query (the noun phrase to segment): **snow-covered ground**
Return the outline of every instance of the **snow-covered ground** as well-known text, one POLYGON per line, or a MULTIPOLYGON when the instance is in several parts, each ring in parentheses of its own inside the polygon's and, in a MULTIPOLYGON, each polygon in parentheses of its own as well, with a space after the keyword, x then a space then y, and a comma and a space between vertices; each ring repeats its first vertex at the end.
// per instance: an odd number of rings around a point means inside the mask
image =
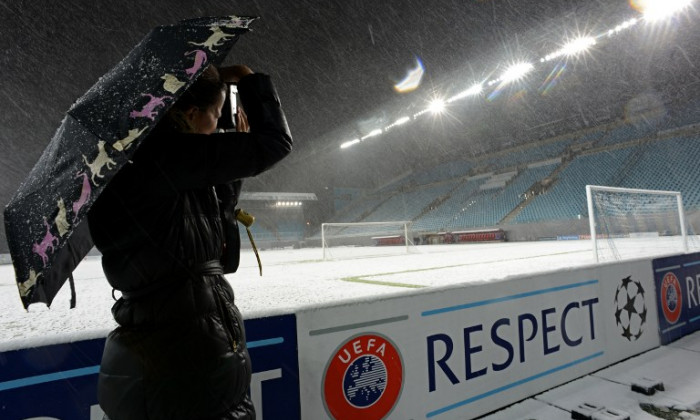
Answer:
POLYGON ((601 409, 594 417, 587 417, 596 420, 619 420, 627 418, 631 420, 700 420, 700 331, 665 346, 660 347, 550 390, 481 419, 488 420, 559 420, 573 418, 570 413, 574 410, 583 414, 590 414, 592 410, 601 409), (632 391, 632 384, 648 386, 662 384, 663 390, 655 391, 652 396, 632 391))
MULTIPOLYGON (((594 264, 590 241, 548 241, 544 242, 512 242, 459 245, 431 245, 410 247, 408 254, 403 247, 344 248, 331 250, 333 259, 324 261, 322 250, 317 248, 270 250, 262 250, 263 276, 259 276, 257 264, 252 251, 242 251, 239 272, 227 276, 235 291, 237 304, 246 319, 292 312, 301 308, 314 307, 336 302, 371 298, 381 295, 408 293, 418 287, 437 287, 463 283, 485 282, 533 273, 563 270, 594 264)), ((60 291, 50 309, 41 304, 32 305, 28 312, 22 309, 11 265, 0 265, 0 351, 24 347, 28 342, 34 345, 61 342, 66 340, 98 337, 115 327, 110 310, 113 303, 112 292, 104 276, 98 257, 87 257, 74 272, 77 295, 77 308, 68 310, 69 292, 67 285, 60 291)), ((678 252, 678 241, 666 242, 661 238, 639 240, 619 249, 623 257, 638 257, 644 255, 664 255, 678 252)), ((690 246, 700 249, 700 241, 692 240, 690 246)))
MULTIPOLYGON (((319 248, 262 250, 263 276, 259 276, 257 263, 252 251, 242 251, 239 272, 227 276, 236 294, 236 302, 246 319, 293 312, 301 308, 314 307, 335 302, 371 298, 381 295, 408 293, 418 287, 437 287, 463 283, 485 282, 533 273, 562 270, 594 264, 590 241, 548 241, 544 242, 511 242, 458 245, 430 245, 410 247, 407 254, 404 247, 351 247, 332 250, 332 260, 323 261, 323 252, 319 248)), ((77 295, 77 308, 69 309, 69 287, 65 284, 49 309, 43 304, 33 304, 28 312, 22 308, 11 265, 0 265, 0 351, 38 345, 104 336, 115 326, 110 310, 113 303, 112 291, 105 278, 98 257, 87 257, 74 272, 77 295)), ((661 255, 678 252, 678 242, 665 243, 662 238, 641 241, 620 250, 632 258, 651 253, 661 255)))
MULTIPOLYGON (((413 292, 418 288, 485 282, 536 273, 565 270, 594 264, 590 241, 550 241, 545 242, 513 242, 460 245, 433 245, 410 247, 408 254, 399 247, 337 249, 333 251, 334 260, 324 261, 319 248, 271 250, 262 250, 263 276, 259 277, 257 264, 252 251, 242 251, 240 271, 227 276, 235 291, 237 304, 246 319, 292 312, 305 308, 322 306, 343 301, 365 300, 383 296, 413 292)), ((568 419, 570 409, 585 400, 595 405, 630 411, 630 407, 636 407, 632 419, 654 419, 638 406, 646 398, 652 398, 654 405, 697 409, 700 402, 700 335, 695 334, 666 347, 660 348, 547 392, 489 417, 493 419, 568 419), (643 376, 662 379, 667 389, 653 398, 630 392, 629 382, 643 376)), ((112 292, 102 272, 99 257, 87 257, 74 272, 77 295, 77 308, 69 310, 69 291, 67 285, 61 290, 50 309, 43 305, 32 305, 28 312, 23 309, 18 294, 11 265, 0 265, 0 352, 24 347, 105 336, 115 325, 110 312, 113 303, 112 292)), ((621 258, 679 253, 677 241, 670 242, 662 238, 638 239, 618 248, 621 258)), ((690 241, 691 250, 700 250, 700 242, 695 238, 690 241)), ((667 418, 699 418, 686 413, 684 417, 667 418)))

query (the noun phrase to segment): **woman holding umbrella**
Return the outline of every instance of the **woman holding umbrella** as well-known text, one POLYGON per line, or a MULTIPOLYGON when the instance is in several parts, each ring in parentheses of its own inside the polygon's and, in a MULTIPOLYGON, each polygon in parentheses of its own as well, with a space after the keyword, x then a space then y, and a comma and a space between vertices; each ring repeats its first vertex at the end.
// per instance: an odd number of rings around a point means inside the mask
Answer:
POLYGON ((90 209, 88 220, 93 241, 102 254, 103 269, 111 286, 122 294, 111 310, 119 326, 108 335, 99 376, 98 397, 101 406, 110 420, 169 419, 254 419, 255 412, 248 393, 251 370, 241 315, 235 305, 233 291, 222 274, 236 269, 239 245, 233 212, 243 178, 255 176, 267 170, 291 152, 292 140, 277 94, 268 76, 253 72, 246 66, 225 67, 219 71, 210 65, 177 102, 143 142, 130 163, 117 174, 90 209), (244 113, 238 112, 237 132, 219 133, 216 128, 225 98, 225 83, 237 83, 244 113))

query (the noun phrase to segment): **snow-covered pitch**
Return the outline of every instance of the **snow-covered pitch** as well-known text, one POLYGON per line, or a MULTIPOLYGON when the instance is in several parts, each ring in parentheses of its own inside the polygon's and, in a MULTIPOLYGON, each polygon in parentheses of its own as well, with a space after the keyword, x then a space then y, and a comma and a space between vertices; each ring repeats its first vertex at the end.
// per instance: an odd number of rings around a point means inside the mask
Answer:
MULTIPOLYGON (((343 251, 344 259, 323 261, 321 248, 262 250, 263 274, 261 278, 253 252, 243 250, 239 272, 227 275, 236 295, 236 302, 246 319, 294 312, 302 308, 317 307, 339 302, 375 299, 379 296, 411 293, 421 288, 434 288, 459 284, 472 284, 543 272, 559 271, 594 264, 590 241, 572 241, 513 242, 416 246, 409 254, 367 257, 367 248, 349 248, 343 251)), ((74 272, 77 295, 77 308, 69 309, 69 289, 67 283, 57 296, 50 309, 42 304, 32 305, 28 312, 22 309, 11 265, 0 265, 0 351, 54 343, 103 337, 116 326, 110 311, 113 302, 112 291, 103 274, 99 257, 87 257, 74 272)), ((632 258, 644 255, 669 255, 677 252, 675 243, 666 243, 663 238, 638 239, 623 258, 632 258)), ((698 240, 692 240, 692 248, 699 249, 698 240)))

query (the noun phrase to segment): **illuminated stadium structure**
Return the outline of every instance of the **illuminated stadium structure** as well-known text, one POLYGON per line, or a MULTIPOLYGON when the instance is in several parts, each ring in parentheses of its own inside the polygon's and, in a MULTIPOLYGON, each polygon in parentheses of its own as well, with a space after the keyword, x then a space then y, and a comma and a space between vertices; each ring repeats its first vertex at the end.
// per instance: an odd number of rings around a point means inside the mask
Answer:
MULTIPOLYGON (((568 61, 588 59, 601 66, 596 60, 597 49, 614 43, 632 32, 654 31, 671 17, 681 16, 691 6, 689 1, 665 2, 660 9, 657 2, 638 3, 641 14, 594 35, 582 35, 563 42, 562 46, 536 60, 515 62, 481 81, 466 83, 468 88, 434 96, 422 107, 399 105, 403 113, 384 112, 376 121, 386 121, 387 125, 370 127, 355 139, 334 143, 337 151, 312 156, 320 167, 337 173, 335 181, 329 181, 332 191, 303 209, 296 224, 258 226, 254 231, 266 246, 320 246, 320 223, 369 223, 405 220, 412 222, 412 235, 415 243, 434 243, 438 234, 460 231, 500 229, 510 241, 586 237, 588 230, 585 186, 589 184, 617 187, 680 191, 683 195, 689 233, 693 233, 700 211, 700 171, 694 163, 700 156, 697 138, 700 133, 700 101, 693 100, 695 88, 680 88, 662 100, 651 91, 629 98, 613 107, 624 110, 624 116, 612 110, 599 119, 587 117, 581 112, 580 121, 555 121, 531 131, 510 129, 513 139, 484 146, 459 128, 471 129, 468 123, 470 108, 484 108, 475 112, 483 118, 493 107, 517 106, 531 114, 544 112, 536 102, 557 106, 555 97, 545 103, 568 61), (341 177, 368 156, 355 151, 365 148, 370 156, 376 150, 380 181, 359 187, 343 185, 341 177), (496 101, 503 91, 527 82, 525 78, 538 71, 543 74, 544 80, 532 102, 510 99, 515 105, 496 101), (432 151, 428 139, 434 136, 459 148, 472 148, 469 152, 457 149, 419 162, 420 151, 415 146, 432 151), (396 152, 396 162, 405 157, 406 165, 392 178, 386 178, 381 166, 389 164, 391 150, 396 152), (396 149, 404 136, 408 151, 396 149), (449 127, 450 119, 460 119, 453 130, 449 127), (461 142, 459 136, 470 137, 461 142)), ((658 226, 658 234, 667 234, 669 230, 658 226)), ((452 82, 442 85, 454 87, 465 83, 452 82)))
MULTIPOLYGON (((684 10, 691 4, 691 0, 655 1, 649 0, 640 3, 642 17, 633 17, 608 30, 595 35, 582 35, 563 42, 563 46, 559 49, 546 55, 538 60, 540 65, 561 58, 566 59, 584 53, 600 41, 604 42, 642 23, 654 24, 684 10)), ((344 149, 359 143, 371 137, 375 137, 387 131, 396 126, 418 118, 427 113, 432 114, 442 113, 449 103, 465 98, 484 94, 485 88, 493 88, 490 96, 507 85, 522 79, 529 73, 534 70, 537 64, 526 62, 516 62, 507 66, 497 78, 475 82, 467 89, 450 95, 446 93, 445 98, 438 98, 432 99, 427 107, 410 116, 398 116, 394 122, 382 128, 376 128, 366 135, 341 143, 339 148, 344 149)))
MULTIPOLYGON (((585 186, 591 184, 619 187, 681 191, 688 220, 688 233, 694 234, 693 228, 700 220, 700 168, 696 163, 700 158, 699 123, 681 120, 677 126, 671 118, 663 128, 639 126, 622 122, 530 143, 470 159, 447 162, 419 171, 413 171, 374 191, 343 189, 337 190, 334 216, 326 222, 343 223, 365 223, 405 220, 412 221, 412 233, 416 243, 435 243, 435 234, 475 229, 485 230, 497 228, 506 231, 508 240, 576 239, 585 237, 589 231, 585 186), (667 161, 672 161, 676 164, 668 168, 667 161)), ((268 225, 254 225, 253 231, 264 246, 320 246, 320 226, 303 226, 305 220, 302 207, 279 208, 261 219, 268 225), (275 219, 282 221, 279 225, 268 224, 275 219)), ((661 225, 647 228, 661 235, 668 234, 668 228, 661 225)), ((691 114, 700 112, 700 105, 693 108, 691 114)))

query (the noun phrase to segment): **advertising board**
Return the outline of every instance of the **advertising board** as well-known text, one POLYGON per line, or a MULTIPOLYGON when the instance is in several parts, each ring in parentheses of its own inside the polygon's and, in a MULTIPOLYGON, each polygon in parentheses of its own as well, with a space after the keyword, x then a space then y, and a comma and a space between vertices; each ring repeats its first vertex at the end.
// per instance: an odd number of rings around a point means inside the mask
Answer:
POLYGON ((700 253, 687 254, 656 259, 652 263, 656 288, 659 329, 662 344, 666 344, 699 329, 700 329, 700 292, 700 253))
POLYGON ((474 418, 657 346, 660 342, 656 330, 651 264, 647 261, 612 264, 577 270, 427 291, 369 302, 360 302, 304 311, 297 314, 302 418, 369 419, 474 418))
MULTIPOLYGON (((31 419, 54 420, 102 420, 104 414, 97 403, 97 379, 105 338, 96 339, 10 351, 0 354, 0 420, 26 420, 31 419)), ((296 321, 293 314, 273 317, 244 320, 253 370, 251 385, 251 396, 257 409, 257 417, 263 419, 299 419, 300 404, 299 399, 296 330, 296 321)))

